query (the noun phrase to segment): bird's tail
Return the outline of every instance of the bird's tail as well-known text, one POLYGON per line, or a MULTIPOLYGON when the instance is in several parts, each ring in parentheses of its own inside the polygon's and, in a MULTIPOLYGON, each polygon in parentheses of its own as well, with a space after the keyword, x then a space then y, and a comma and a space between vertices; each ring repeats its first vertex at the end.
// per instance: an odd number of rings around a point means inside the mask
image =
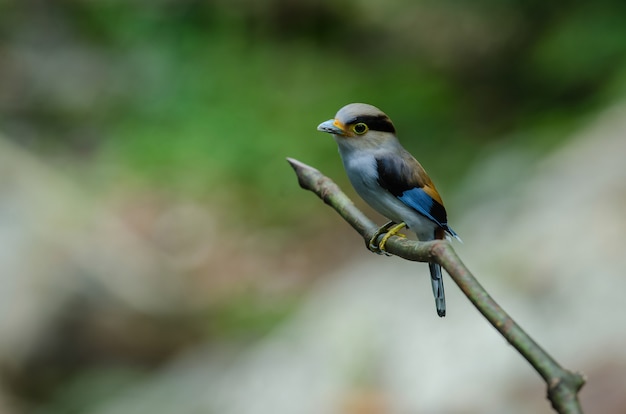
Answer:
POLYGON ((436 308, 438 316, 443 317, 446 315, 446 308, 444 288, 442 274, 440 265, 436 263, 429 263, 429 267, 430 271, 433 293, 435 298, 436 308))

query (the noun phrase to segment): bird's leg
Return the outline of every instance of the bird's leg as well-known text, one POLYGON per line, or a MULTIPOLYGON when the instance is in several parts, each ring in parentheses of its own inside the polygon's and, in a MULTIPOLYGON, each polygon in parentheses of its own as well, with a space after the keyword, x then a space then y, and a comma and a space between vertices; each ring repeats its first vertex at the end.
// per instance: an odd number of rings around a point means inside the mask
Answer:
POLYGON ((379 244, 377 243, 376 242, 379 236, 386 233, 389 229, 390 228, 396 225, 396 223, 392 221, 389 221, 378 229, 374 235, 372 237, 369 242, 367 246, 368 246, 369 250, 378 254, 382 254, 382 253, 379 247, 379 244))
POLYGON ((378 246, 378 248, 381 252, 386 253, 385 246, 386 243, 389 238, 395 235, 399 237, 405 237, 405 235, 403 234, 398 233, 399 231, 405 227, 406 227, 406 223, 402 222, 388 229, 387 233, 384 235, 380 242, 378 246))
POLYGON ((374 235, 370 240, 368 244, 368 248, 373 252, 380 254, 387 254, 384 249, 385 242, 392 236, 397 234, 400 238, 405 236, 402 234, 396 233, 407 225, 404 223, 396 224, 394 221, 390 221, 378 229, 374 235), (376 243, 378 237, 383 234, 385 234, 382 239, 380 243, 376 243))

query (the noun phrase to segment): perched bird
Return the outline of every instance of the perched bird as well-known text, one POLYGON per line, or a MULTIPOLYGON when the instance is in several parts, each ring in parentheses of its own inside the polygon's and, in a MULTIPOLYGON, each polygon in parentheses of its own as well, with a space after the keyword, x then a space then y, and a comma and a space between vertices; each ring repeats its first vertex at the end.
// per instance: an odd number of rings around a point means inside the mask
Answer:
MULTIPOLYGON (((379 109, 371 105, 360 103, 353 103, 345 106, 338 111, 334 118, 319 124, 317 130, 332 134, 338 146, 345 170, 355 190, 369 205, 391 221, 380 228, 368 244, 371 251, 384 254, 387 239, 405 227, 413 231, 422 242, 451 236, 460 239, 447 223, 447 214, 440 196, 431 180, 421 165, 398 141, 395 128, 389 117, 379 109), (385 234, 379 244, 375 244, 381 234, 385 234)), ((438 315, 442 318, 446 313, 445 295, 440 264, 430 262, 429 266, 433 291, 438 315)))

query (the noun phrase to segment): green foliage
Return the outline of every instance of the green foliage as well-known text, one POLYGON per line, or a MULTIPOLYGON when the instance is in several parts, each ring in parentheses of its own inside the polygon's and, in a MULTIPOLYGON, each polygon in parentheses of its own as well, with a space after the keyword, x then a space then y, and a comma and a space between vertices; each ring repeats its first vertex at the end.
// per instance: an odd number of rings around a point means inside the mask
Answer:
MULTIPOLYGON (((497 141, 544 150, 555 147, 586 114, 619 94, 626 70, 626 31, 616 11, 624 7, 615 2, 575 3, 567 10, 537 2, 478 3, 393 1, 388 4, 272 1, 204 2, 190 1, 130 2, 110 0, 105 2, 63 1, 36 8, 0 3, 4 12, 0 19, 5 44, 42 54, 24 38, 36 38, 61 61, 68 49, 77 60, 54 72, 55 81, 25 76, 23 86, 3 89, 29 92, 13 97, 8 91, 0 105, 8 134, 19 138, 23 131, 39 130, 28 142, 36 150, 59 155, 64 164, 73 156, 77 162, 73 171, 99 189, 117 189, 125 183, 137 183, 221 204, 235 215, 252 217, 250 223, 298 223, 311 211, 302 194, 283 158, 293 156, 318 167, 345 184, 334 142, 314 129, 346 103, 359 101, 377 104, 393 118, 404 144, 415 153, 438 182, 455 182, 484 147, 497 141), (78 101, 72 97, 90 88, 94 89, 78 101), (62 28, 50 35, 45 27, 62 28), (44 23, 31 25, 30 18, 44 23)), ((9 86, 23 78, 9 71, 3 82, 9 86)))
POLYGON ((536 74, 542 81, 542 85, 548 88, 548 92, 564 94, 571 94, 583 88, 593 89, 626 63, 626 27, 623 23, 622 15, 611 9, 599 9, 584 5, 567 18, 557 22, 538 43, 533 52, 528 72, 536 74))
POLYGON ((299 304, 299 298, 282 295, 277 298, 267 298, 254 292, 244 292, 228 301, 208 310, 206 321, 208 322, 207 329, 210 335, 214 335, 220 338, 243 340, 255 339, 266 334, 287 318, 299 304))
POLYGON ((86 412, 98 404, 111 398, 111 396, 125 391, 130 387, 135 386, 146 378, 146 371, 120 365, 118 366, 103 366, 96 369, 83 371, 62 385, 50 400, 44 405, 31 409, 34 414, 76 414, 86 412))

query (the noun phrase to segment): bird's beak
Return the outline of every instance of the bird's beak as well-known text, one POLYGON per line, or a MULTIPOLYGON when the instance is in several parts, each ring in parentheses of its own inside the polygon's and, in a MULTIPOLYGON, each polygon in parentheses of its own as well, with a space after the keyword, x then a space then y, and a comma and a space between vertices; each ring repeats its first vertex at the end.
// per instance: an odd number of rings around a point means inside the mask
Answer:
POLYGON ((318 125, 317 130, 323 132, 329 133, 337 135, 345 135, 346 133, 345 129, 345 125, 336 119, 331 119, 318 125))

